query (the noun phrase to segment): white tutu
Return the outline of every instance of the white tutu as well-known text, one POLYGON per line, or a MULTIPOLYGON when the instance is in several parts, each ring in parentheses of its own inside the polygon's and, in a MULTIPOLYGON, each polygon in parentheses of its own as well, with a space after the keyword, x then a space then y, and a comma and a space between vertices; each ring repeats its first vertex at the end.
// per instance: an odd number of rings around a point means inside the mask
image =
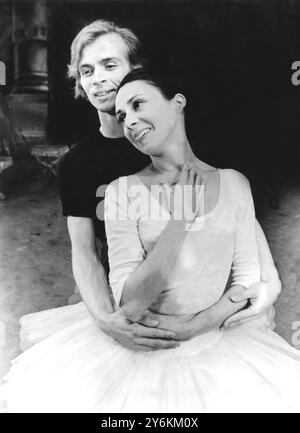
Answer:
POLYGON ((134 352, 124 348, 118 343, 103 333, 97 326, 82 302, 78 304, 26 315, 21 320, 22 347, 28 349, 14 360, 11 370, 5 378, 6 382, 0 389, 1 398, 6 399, 8 412, 174 412, 285 411, 300 411, 299 391, 300 387, 300 353, 272 331, 254 323, 230 330, 211 332, 181 344, 178 348, 154 352, 134 352))

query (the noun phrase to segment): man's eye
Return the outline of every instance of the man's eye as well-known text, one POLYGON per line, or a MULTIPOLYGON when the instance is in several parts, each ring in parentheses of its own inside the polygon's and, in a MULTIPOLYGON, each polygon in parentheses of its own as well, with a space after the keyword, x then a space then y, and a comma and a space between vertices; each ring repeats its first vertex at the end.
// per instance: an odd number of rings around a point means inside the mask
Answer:
POLYGON ((115 64, 108 64, 104 67, 108 70, 111 70, 115 68, 117 65, 115 64))
POLYGON ((81 71, 81 75, 85 77, 91 75, 92 71, 91 69, 84 69, 81 71))

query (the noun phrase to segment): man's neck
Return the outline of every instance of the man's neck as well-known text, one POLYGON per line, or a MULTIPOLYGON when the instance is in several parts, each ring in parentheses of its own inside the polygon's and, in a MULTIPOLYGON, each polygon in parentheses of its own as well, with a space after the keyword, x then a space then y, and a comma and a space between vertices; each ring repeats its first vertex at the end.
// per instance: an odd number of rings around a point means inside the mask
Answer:
POLYGON ((100 122, 100 131, 104 137, 111 138, 117 138, 124 137, 124 134, 122 126, 118 121, 115 115, 98 111, 98 114, 100 122))

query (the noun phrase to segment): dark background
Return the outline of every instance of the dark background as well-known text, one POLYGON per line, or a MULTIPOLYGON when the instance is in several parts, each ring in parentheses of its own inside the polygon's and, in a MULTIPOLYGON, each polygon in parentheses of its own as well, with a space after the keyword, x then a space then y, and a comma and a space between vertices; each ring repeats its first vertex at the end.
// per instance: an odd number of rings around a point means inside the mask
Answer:
POLYGON ((299 134, 299 89, 291 84, 291 64, 300 58, 300 2, 276 1, 118 1, 104 1, 50 2, 49 75, 51 79, 51 89, 49 105, 49 134, 54 141, 74 142, 90 131, 98 120, 95 110, 84 102, 75 102, 72 96, 70 83, 65 79, 66 65, 69 60, 69 47, 73 37, 81 26, 99 17, 113 20, 132 29, 142 40, 146 55, 151 61, 170 69, 170 75, 176 71, 183 78, 188 99, 187 121, 189 133, 196 153, 207 162, 220 167, 233 167, 245 173, 251 180, 255 191, 265 193, 265 187, 274 195, 282 183, 298 177, 300 161, 299 134))
MULTIPOLYGON (((101 0, 53 1, 49 0, 47 4, 48 14, 48 66, 50 86, 48 109, 48 140, 53 144, 72 143, 89 133, 98 123, 97 112, 85 101, 75 101, 72 95, 72 85, 66 78, 70 44, 81 27, 97 18, 105 18, 132 29, 142 40, 146 55, 149 59, 183 78, 188 99, 187 118, 189 137, 198 156, 209 163, 221 167, 233 167, 245 173, 250 178, 255 195, 280 195, 281 185, 286 182, 298 182, 300 155, 298 139, 300 135, 299 124, 299 88, 291 84, 292 63, 300 58, 300 2, 296 0, 173 0, 166 1, 130 0, 101 0)), ((13 75, 12 53, 7 52, 8 68, 8 84, 4 90, 9 93, 13 75)), ((1 0, 0 6, 3 12, 7 11, 11 2, 1 0)))
POLYGON ((95 111, 84 102, 74 102, 70 89, 70 84, 65 80, 66 64, 69 60, 69 46, 78 29, 85 23, 99 17, 113 20, 132 29, 141 38, 148 58, 165 68, 170 68, 170 75, 176 71, 183 77, 188 101, 187 120, 189 133, 195 150, 202 159, 220 167, 233 167, 244 172, 255 184, 268 183, 274 188, 278 188, 278 184, 298 176, 300 163, 299 131, 299 91, 291 82, 291 64, 300 58, 300 4, 287 1, 199 1, 151 1, 67 2, 53 2, 49 51, 49 74, 52 79, 51 88, 49 131, 55 141, 73 141, 88 133, 98 120, 95 111))

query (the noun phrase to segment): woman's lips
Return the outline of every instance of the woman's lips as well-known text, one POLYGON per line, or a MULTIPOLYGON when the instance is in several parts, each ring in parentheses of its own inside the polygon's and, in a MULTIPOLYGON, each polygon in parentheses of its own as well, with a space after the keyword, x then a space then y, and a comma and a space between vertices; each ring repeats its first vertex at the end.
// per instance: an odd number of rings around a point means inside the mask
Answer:
POLYGON ((151 131, 151 128, 149 127, 145 128, 142 129, 142 130, 138 132, 133 135, 133 139, 134 141, 139 143, 142 142, 143 138, 151 131))

